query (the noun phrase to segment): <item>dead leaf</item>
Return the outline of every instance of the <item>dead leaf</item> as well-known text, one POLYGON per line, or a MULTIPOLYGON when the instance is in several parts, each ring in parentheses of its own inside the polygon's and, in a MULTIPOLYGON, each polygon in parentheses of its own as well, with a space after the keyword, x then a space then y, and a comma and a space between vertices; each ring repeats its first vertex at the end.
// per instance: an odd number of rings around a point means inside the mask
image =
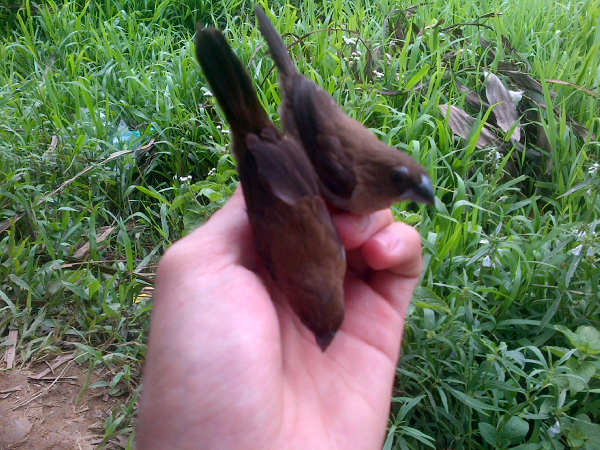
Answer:
MULTIPOLYGON (((89 253, 90 249, 90 245, 89 241, 81 246, 75 253, 73 257, 77 259, 83 259, 89 253)), ((99 244, 106 240, 115 228, 115 226, 106 226, 104 230, 96 239, 96 243, 99 244)))
MULTIPOLYGON (((568 120, 572 128, 574 133, 585 140, 587 140, 588 134, 589 134, 589 130, 585 127, 569 117, 568 116, 568 120)), ((591 137, 592 140, 595 140, 596 138, 594 134, 592 134, 591 137)))
POLYGON ((521 135, 521 130, 519 126, 515 126, 519 120, 519 115, 508 90, 497 76, 490 72, 486 72, 486 94, 489 104, 494 105, 492 112, 496 118, 496 122, 503 131, 507 132, 514 127, 511 138, 516 141, 520 141, 521 135))
POLYGON ((23 211, 21 212, 20 212, 14 216, 5 220, 0 223, 0 233, 11 227, 12 224, 18 222, 24 215, 25 217, 25 212, 23 211))
POLYGON ((63 364, 75 358, 75 352, 59 355, 50 365, 49 363, 49 367, 37 375, 35 376, 31 376, 28 378, 35 379, 41 379, 51 372, 53 373, 55 369, 59 367, 63 364))
POLYGON ((15 356, 16 356, 16 349, 18 338, 18 329, 12 329, 9 331, 8 340, 12 341, 11 345, 6 348, 5 353, 3 359, 4 359, 9 370, 13 368, 15 356))
POLYGON ((118 435, 117 437, 109 441, 109 443, 110 443, 121 448, 125 449, 127 448, 128 440, 125 436, 121 435, 118 435))
POLYGON ((134 299, 134 303, 138 303, 142 301, 152 301, 153 296, 154 288, 149 286, 145 286, 142 290, 139 295, 137 295, 134 299))
POLYGON ((54 134, 51 139, 51 143, 48 149, 44 152, 43 157, 44 159, 49 157, 50 155, 54 153, 58 145, 58 137, 54 134))
MULTIPOLYGON (((460 108, 452 105, 444 104, 438 106, 445 118, 449 107, 450 111, 449 123, 453 133, 461 137, 466 140, 467 139, 476 120, 460 108)), ((484 124, 477 142, 476 146, 481 149, 488 147, 504 148, 505 143, 499 138, 484 124)))
MULTIPOLYGON (((541 83, 529 75, 525 73, 518 71, 506 70, 502 70, 501 73, 508 76, 511 80, 516 85, 521 89, 532 91, 542 95, 544 95, 543 87, 542 87, 541 83)), ((555 98, 557 94, 554 90, 550 90, 550 93, 553 98, 555 98)))
POLYGON ((482 99, 476 91, 472 90, 466 86, 456 82, 456 84, 460 92, 465 94, 465 98, 468 105, 479 113, 482 110, 486 110, 490 107, 489 103, 482 99))
POLYGON ((415 15, 416 12, 419 7, 428 5, 431 3, 429 2, 420 2, 422 3, 415 4, 403 10, 404 13, 406 18, 408 19, 415 15))
MULTIPOLYGON (((519 152, 525 152, 526 158, 539 158, 542 154, 534 149, 526 146, 516 141, 508 143, 501 139, 497 135, 488 124, 484 124, 476 144, 477 148, 482 149, 488 147, 494 147, 504 154, 508 153, 513 147, 519 152)), ((450 106, 450 116, 449 121, 452 131, 457 135, 466 140, 468 137, 472 128, 475 123, 475 119, 468 114, 462 109, 455 106, 450 106)), ((438 105, 445 118, 448 111, 448 104, 438 105)))
POLYGON ((51 139, 51 144, 47 151, 52 152, 53 152, 56 150, 58 143, 58 137, 55 135, 53 135, 51 139))
MULTIPOLYGON (((584 126, 580 124, 573 119, 567 115, 567 120, 572 128, 573 132, 580 137, 585 141, 586 141, 590 133, 588 129, 584 126)), ((527 100, 540 107, 546 110, 547 106, 545 102, 536 99, 531 96, 526 96, 527 100)), ((561 110, 559 106, 555 105, 553 109, 555 116, 559 117, 561 114, 561 110)), ((595 141, 596 136, 591 132, 591 139, 595 141)))
POLYGON ((515 53, 517 52, 515 48, 510 41, 505 35, 502 35, 501 37, 503 45, 508 52, 509 53, 515 53))
POLYGON ((406 33, 404 30, 404 25, 406 22, 405 18, 403 16, 399 15, 397 19, 396 24, 394 30, 394 38, 400 42, 404 42, 406 38, 406 33))
POLYGON ((574 83, 571 83, 566 81, 553 79, 546 79, 546 82, 555 84, 559 84, 569 86, 582 91, 588 94, 597 98, 600 98, 600 93, 594 91, 586 87, 578 85, 574 83))
POLYGON ((496 56, 496 52, 495 51, 492 47, 492 43, 489 41, 480 36, 480 44, 482 48, 487 52, 489 62, 494 60, 496 56))
POLYGON ((520 71, 521 67, 517 64, 512 62, 506 61, 499 61, 497 66, 497 70, 501 72, 506 71, 520 71))
POLYGON ((445 19, 438 19, 435 24, 428 26, 424 27, 418 34, 417 37, 422 36, 423 36, 424 32, 428 30, 437 28, 441 26, 441 25, 445 23, 445 19))
POLYGON ((479 17, 478 16, 478 20, 502 16, 503 14, 503 13, 499 11, 497 12, 493 12, 487 13, 479 17))

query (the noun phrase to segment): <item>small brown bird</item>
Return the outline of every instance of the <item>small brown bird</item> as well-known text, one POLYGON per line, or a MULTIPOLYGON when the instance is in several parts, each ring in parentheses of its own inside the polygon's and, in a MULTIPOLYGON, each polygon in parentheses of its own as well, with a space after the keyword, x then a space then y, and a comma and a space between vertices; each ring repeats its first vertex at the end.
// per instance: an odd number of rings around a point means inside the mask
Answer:
POLYGON ((330 344, 344 318, 344 298, 343 285, 346 268, 345 253, 324 201, 320 196, 316 173, 300 144, 290 137, 283 135, 269 118, 259 102, 250 77, 220 31, 214 28, 202 29, 198 23, 195 41, 196 55, 214 94, 230 125, 233 138, 233 152, 235 157, 258 254, 278 289, 283 293, 302 322, 313 332, 322 351, 330 344))
POLYGON ((260 6, 256 4, 256 13, 261 31, 267 40, 272 56, 279 71, 283 101, 280 111, 285 133, 299 140, 308 154, 319 177, 322 195, 331 203, 341 209, 360 214, 367 214, 390 206, 403 199, 433 204, 435 196, 432 183, 424 168, 404 152, 389 147, 375 137, 365 126, 346 115, 329 94, 315 83, 298 72, 288 53, 284 42, 260 6))

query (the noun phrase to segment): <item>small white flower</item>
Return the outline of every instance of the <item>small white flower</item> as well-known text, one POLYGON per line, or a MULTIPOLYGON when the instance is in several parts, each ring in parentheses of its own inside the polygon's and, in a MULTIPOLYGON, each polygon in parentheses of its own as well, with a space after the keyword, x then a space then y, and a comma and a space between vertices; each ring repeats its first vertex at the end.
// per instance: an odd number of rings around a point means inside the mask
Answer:
POLYGON ((216 168, 211 168, 213 169, 210 169, 207 175, 210 176, 214 175, 216 172, 216 168))
POLYGON ((501 160, 502 160, 502 154, 496 150, 492 150, 487 154, 487 158, 490 160, 494 160, 497 162, 501 160))
POLYGON ((206 90, 203 95, 206 97, 212 97, 213 95, 210 91, 206 90))
POLYGON ((376 70, 373 71, 373 72, 376 76, 378 78, 383 78, 384 74, 383 73, 376 70))
POLYGON ((558 420, 556 420, 554 425, 548 429, 549 433, 551 436, 552 437, 560 433, 561 431, 561 429, 560 424, 558 420))
POLYGON ((590 168, 589 167, 588 173, 592 175, 597 173, 600 166, 600 164, 598 163, 593 163, 590 168))
POLYGON ((479 244, 489 244, 489 240, 487 239, 481 239, 479 242, 479 244))
POLYGON ((595 255, 595 251, 593 246, 591 245, 587 247, 586 256, 589 257, 593 257, 595 255))
POLYGON ((583 247, 583 244, 580 244, 580 245, 573 249, 571 252, 573 255, 578 256, 580 255, 583 247))
POLYGON ((343 35, 343 39, 346 45, 354 45, 356 44, 356 40, 352 38, 348 38, 344 36, 343 35))
POLYGON ((229 134, 230 130, 228 129, 222 129, 222 133, 225 134, 229 134))
POLYGON ((487 268, 491 268, 495 267, 495 265, 491 260, 490 256, 488 255, 486 255, 482 263, 482 266, 487 268))

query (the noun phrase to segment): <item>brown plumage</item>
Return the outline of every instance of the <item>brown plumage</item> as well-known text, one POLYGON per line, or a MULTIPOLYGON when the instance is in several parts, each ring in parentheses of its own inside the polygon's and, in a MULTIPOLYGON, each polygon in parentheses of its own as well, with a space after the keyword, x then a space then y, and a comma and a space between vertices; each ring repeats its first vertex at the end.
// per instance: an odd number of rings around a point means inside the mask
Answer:
POLYGON ((294 138, 283 135, 268 117, 258 99, 249 75, 221 33, 215 28, 202 29, 198 24, 195 41, 197 58, 216 98, 230 125, 233 138, 233 152, 235 157, 258 254, 277 287, 285 296, 300 319, 315 335, 317 343, 324 352, 341 324, 344 316, 344 302, 343 283, 346 269, 345 252, 333 225, 324 200, 320 197, 316 174, 307 156, 294 138))
POLYGON ((329 94, 314 82, 299 73, 294 65, 280 36, 260 6, 256 4, 256 12, 261 30, 267 41, 273 58, 279 70, 283 101, 280 111, 285 133, 299 140, 312 161, 320 181, 321 194, 331 203, 341 209, 360 214, 365 214, 386 208, 399 201, 406 200, 433 203, 435 198, 432 183, 424 168, 404 152, 389 147, 375 137, 365 126, 346 115, 329 94))

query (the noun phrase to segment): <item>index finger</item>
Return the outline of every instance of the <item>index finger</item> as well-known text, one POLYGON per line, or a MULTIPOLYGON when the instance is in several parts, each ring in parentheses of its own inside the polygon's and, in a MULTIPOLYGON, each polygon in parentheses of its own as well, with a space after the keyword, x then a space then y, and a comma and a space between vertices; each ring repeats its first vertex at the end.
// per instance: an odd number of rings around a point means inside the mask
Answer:
POLYGON ((372 269, 377 271, 386 270, 406 278, 419 278, 423 270, 423 261, 421 239, 419 234, 413 227, 401 222, 394 222, 377 233, 364 243, 361 248, 361 252, 367 265, 372 269))

